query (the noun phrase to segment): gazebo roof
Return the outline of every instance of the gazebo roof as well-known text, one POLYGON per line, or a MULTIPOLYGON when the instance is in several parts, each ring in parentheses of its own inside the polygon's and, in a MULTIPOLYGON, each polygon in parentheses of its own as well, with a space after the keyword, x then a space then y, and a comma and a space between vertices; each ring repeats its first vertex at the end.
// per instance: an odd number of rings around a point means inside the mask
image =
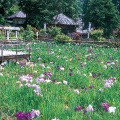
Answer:
POLYGON ((4 30, 13 30, 17 31, 21 29, 18 27, 3 27, 4 30))
POLYGON ((18 12, 12 15, 7 17, 8 18, 12 18, 10 19, 15 18, 26 18, 26 13, 25 15, 22 11, 18 11, 18 12))
POLYGON ((75 21, 70 18, 61 13, 62 14, 58 14, 58 17, 57 15, 52 18, 56 21, 55 22, 55 24, 69 25, 80 25, 78 23, 74 22, 75 21), (57 17, 57 19, 55 18, 57 17), (55 20, 55 19, 56 19, 57 20, 55 20))

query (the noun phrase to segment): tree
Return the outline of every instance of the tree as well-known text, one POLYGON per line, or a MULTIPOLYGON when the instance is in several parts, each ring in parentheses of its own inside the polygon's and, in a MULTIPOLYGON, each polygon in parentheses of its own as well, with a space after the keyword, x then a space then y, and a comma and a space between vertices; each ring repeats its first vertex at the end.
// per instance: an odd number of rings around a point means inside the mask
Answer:
POLYGON ((120 0, 112 0, 112 1, 116 7, 119 12, 120 15, 120 0))
POLYGON ((3 25, 7 22, 5 22, 5 16, 6 18, 9 14, 10 16, 11 9, 14 4, 17 4, 17 0, 0 0, 0 17, 1 21, 0 19, 0 24, 3 25))
POLYGON ((78 14, 82 14, 83 9, 82 11, 83 3, 84 2, 80 0, 76 0, 74 4, 74 7, 76 11, 77 16, 78 14))
POLYGON ((117 29, 120 21, 119 20, 119 16, 117 11, 113 3, 112 4, 112 0, 90 0, 88 3, 88 4, 85 14, 83 18, 83 22, 84 21, 86 26, 88 26, 88 22, 91 22, 92 24, 92 28, 93 26, 96 30, 97 29, 99 28, 104 30, 104 36, 109 38, 112 34, 114 29, 115 31, 116 27, 117 29))
POLYGON ((45 23, 53 23, 53 16, 57 15, 55 14, 64 13, 66 15, 68 15, 68 17, 72 17, 75 12, 75 8, 73 7, 74 3, 75 0, 51 0, 53 1, 49 0, 20 0, 19 3, 19 5, 23 11, 24 12, 27 14, 27 23, 39 29, 42 27, 43 27, 44 22, 45 23))

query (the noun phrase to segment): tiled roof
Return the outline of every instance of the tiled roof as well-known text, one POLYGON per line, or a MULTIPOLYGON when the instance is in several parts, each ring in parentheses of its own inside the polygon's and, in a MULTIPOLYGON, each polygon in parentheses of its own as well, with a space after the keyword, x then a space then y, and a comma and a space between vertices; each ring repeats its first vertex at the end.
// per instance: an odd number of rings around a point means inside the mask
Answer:
POLYGON ((26 14, 25 14, 21 11, 18 12, 12 15, 7 17, 8 18, 26 18, 26 14))
POLYGON ((58 16, 55 16, 53 18, 55 21, 55 24, 59 24, 68 25, 78 25, 78 23, 77 22, 73 22, 75 21, 70 18, 61 13, 62 14, 58 14, 58 16), (57 17, 57 19, 55 18, 57 17), (55 19, 56 19, 57 20, 55 20, 55 19))

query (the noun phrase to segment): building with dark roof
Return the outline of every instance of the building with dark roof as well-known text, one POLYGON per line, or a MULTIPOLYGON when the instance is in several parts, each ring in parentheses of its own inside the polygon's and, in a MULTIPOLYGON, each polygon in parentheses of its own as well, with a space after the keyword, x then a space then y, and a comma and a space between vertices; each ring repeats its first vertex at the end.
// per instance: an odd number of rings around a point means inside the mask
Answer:
POLYGON ((57 25, 55 26, 60 27, 62 32, 66 34, 70 33, 75 32, 77 26, 79 26, 79 23, 76 22, 70 18, 61 13, 62 14, 59 14, 53 17, 53 21, 54 21, 52 25, 57 25))
POLYGON ((25 23, 26 17, 26 13, 25 15, 22 11, 18 11, 18 12, 10 16, 9 16, 6 18, 8 23, 18 25, 23 25, 25 23))

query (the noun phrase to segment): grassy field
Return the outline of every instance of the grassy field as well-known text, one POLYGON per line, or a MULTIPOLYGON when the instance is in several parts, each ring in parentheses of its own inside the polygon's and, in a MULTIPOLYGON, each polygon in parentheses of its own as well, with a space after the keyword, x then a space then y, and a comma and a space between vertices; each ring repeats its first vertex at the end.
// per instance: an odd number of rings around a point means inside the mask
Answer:
POLYGON ((14 63, 13 62, 9 63, 4 66, 4 70, 0 69, 0 110, 2 113, 2 118, 6 120, 16 120, 15 114, 19 112, 27 113, 31 113, 32 109, 41 111, 40 114, 32 119, 37 120, 53 120, 51 119, 67 120, 120 120, 120 99, 119 101, 120 93, 120 48, 108 48, 103 46, 99 46, 83 44, 79 45, 77 44, 73 45, 69 44, 64 44, 64 45, 48 43, 40 42, 41 43, 31 45, 32 49, 31 62, 24 60, 14 63), (111 109, 108 107, 117 107, 111 109))

